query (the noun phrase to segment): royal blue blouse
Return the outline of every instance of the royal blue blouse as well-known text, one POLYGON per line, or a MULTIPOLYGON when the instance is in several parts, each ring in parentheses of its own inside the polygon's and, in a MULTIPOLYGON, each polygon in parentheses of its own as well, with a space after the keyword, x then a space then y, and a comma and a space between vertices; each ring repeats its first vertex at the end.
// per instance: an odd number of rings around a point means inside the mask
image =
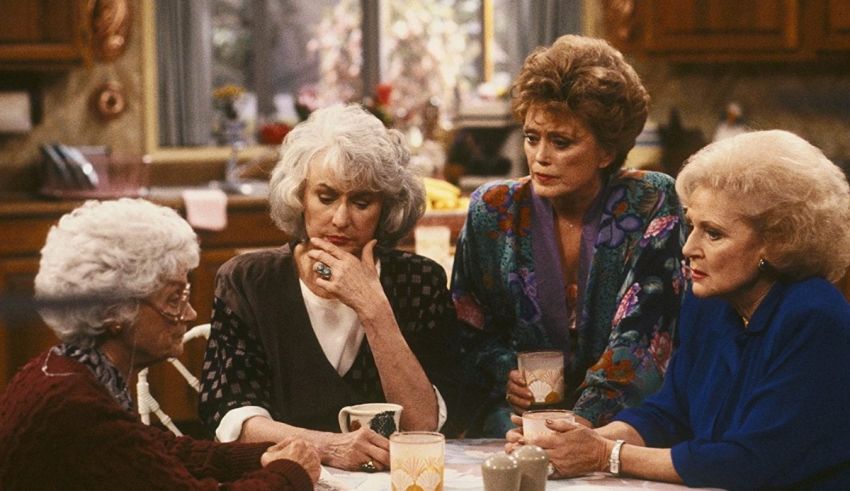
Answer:
POLYGON ((661 391, 639 406, 623 411, 615 418, 634 426, 649 447, 672 448, 672 461, 677 472, 688 486, 711 486, 734 489, 812 486, 817 488, 850 489, 850 370, 842 364, 850 358, 850 306, 835 286, 820 278, 785 284, 777 283, 755 312, 747 328, 730 304, 720 299, 699 299, 688 293, 680 314, 681 344, 671 362, 661 391))

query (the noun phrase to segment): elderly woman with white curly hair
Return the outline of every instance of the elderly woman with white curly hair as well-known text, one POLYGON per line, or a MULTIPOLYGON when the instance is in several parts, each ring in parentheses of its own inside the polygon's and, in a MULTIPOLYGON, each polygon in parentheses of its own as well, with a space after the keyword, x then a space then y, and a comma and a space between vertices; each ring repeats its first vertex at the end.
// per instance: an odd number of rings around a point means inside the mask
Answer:
POLYGON ((217 274, 212 329, 204 361, 200 407, 201 418, 220 440, 257 441, 297 434, 317 445, 324 464, 345 469, 380 470, 388 467, 388 438, 365 426, 348 433, 339 433, 338 413, 344 405, 384 401, 402 405, 400 429, 434 431, 443 428, 454 385, 454 351, 450 339, 456 318, 444 270, 430 259, 393 249, 424 213, 424 189, 420 179, 409 170, 409 153, 398 130, 386 129, 378 119, 356 105, 338 105, 318 110, 288 134, 281 146, 281 159, 272 173, 269 196, 273 221, 293 240, 281 248, 243 254, 223 265, 217 274))
POLYGON ((193 229, 173 210, 142 200, 125 199, 105 202, 90 201, 64 216, 48 233, 35 282, 36 295, 42 303, 41 315, 62 342, 25 365, 7 387, 0 400, 0 481, 4 490, 29 489, 57 490, 136 489, 313 489, 321 468, 316 450, 303 440, 289 438, 278 443, 226 444, 175 437, 172 433, 140 423, 127 384, 139 370, 182 352, 182 335, 197 316, 189 301, 188 273, 199 264, 199 245, 193 229))
MULTIPOLYGON (((568 476, 601 470, 658 480, 729 489, 850 489, 850 426, 846 422, 850 401, 850 372, 842 364, 850 352, 850 305, 831 281, 841 278, 850 263, 850 188, 843 173, 816 148, 793 133, 775 130, 743 134, 710 145, 690 158, 675 183, 692 230, 682 251, 689 263, 691 287, 680 312, 681 341, 660 391, 640 405, 620 412, 613 423, 594 430, 558 421, 548 425, 557 432, 536 442, 547 449, 558 476, 568 476)), ((519 430, 508 434, 511 447, 524 438, 519 430)))

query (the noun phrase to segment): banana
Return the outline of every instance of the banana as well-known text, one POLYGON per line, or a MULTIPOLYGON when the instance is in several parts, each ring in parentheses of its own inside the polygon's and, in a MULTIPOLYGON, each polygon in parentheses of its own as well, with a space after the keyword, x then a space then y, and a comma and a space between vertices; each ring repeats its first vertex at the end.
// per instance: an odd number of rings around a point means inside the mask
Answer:
POLYGON ((456 196, 460 196, 461 192, 460 188, 444 180, 427 177, 423 177, 424 185, 425 183, 426 190, 435 189, 443 190, 446 192, 450 192, 456 196))
POLYGON ((454 210, 461 209, 468 206, 469 199, 461 196, 461 190, 457 187, 445 181, 424 176, 423 181, 426 189, 427 205, 426 210, 454 210))

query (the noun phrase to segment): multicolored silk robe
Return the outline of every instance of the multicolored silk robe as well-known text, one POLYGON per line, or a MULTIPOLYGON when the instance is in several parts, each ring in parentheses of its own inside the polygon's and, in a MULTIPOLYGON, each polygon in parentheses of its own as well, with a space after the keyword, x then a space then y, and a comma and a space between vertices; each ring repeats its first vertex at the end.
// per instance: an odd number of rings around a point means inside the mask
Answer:
POLYGON ((659 389, 673 348, 673 337, 684 283, 681 268, 681 250, 684 240, 681 208, 670 176, 653 172, 622 170, 608 179, 583 221, 575 308, 568 307, 568 288, 564 282, 550 202, 534 194, 529 177, 486 184, 473 193, 467 218, 457 246, 451 290, 461 324, 459 329, 469 392, 481 394, 480 405, 468 435, 501 437, 512 426, 505 400, 507 373, 516 367, 516 352, 555 348, 565 352, 566 404, 597 426, 609 422, 619 410, 636 404, 659 389))

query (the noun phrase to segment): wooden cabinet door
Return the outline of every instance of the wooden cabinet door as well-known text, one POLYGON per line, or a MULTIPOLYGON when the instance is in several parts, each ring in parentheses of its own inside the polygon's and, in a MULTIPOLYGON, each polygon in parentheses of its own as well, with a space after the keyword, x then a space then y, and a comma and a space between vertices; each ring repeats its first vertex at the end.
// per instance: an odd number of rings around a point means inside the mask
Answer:
POLYGON ((824 0, 814 4, 820 7, 817 12, 813 12, 814 19, 813 23, 814 35, 817 44, 816 48, 822 52, 845 51, 850 50, 850 3, 846 0, 824 0))
POLYGON ((82 0, 0 0, 0 46, 0 66, 7 67, 17 64, 48 63, 70 64, 83 61, 87 58, 91 27, 88 19, 86 1, 82 0))
POLYGON ((624 51, 679 61, 736 61, 804 58, 810 54, 803 45, 801 5, 798 0, 618 0, 606 3, 605 13, 608 38, 624 51))
POLYGON ((794 50, 800 46, 800 26, 798 2, 794 0, 656 0, 646 2, 646 50, 655 51, 698 52, 769 52, 794 50))

